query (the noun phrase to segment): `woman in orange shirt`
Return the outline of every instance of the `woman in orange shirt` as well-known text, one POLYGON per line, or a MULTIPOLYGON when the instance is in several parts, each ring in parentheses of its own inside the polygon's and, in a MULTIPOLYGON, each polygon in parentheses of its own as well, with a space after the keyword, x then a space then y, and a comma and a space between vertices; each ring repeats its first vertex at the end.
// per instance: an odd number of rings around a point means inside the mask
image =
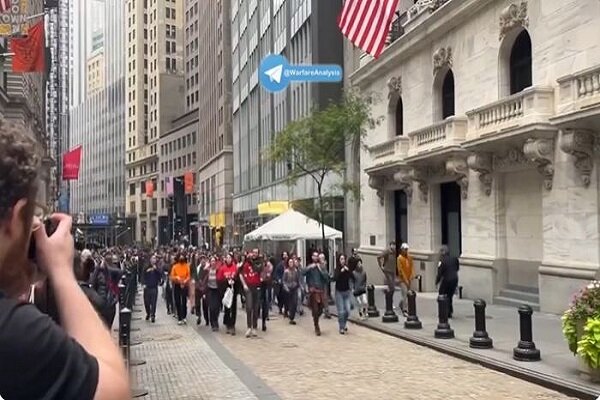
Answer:
POLYGON ((176 261, 171 270, 170 277, 173 287, 175 304, 177 312, 178 320, 178 325, 186 324, 187 310, 187 300, 188 286, 191 279, 190 267, 185 256, 180 254, 176 259, 176 261))

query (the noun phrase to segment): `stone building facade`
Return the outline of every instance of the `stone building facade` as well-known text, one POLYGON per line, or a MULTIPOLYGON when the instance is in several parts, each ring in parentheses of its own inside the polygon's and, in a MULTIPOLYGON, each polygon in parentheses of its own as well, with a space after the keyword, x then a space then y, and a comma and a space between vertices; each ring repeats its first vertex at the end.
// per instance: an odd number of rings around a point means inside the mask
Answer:
POLYGON ((426 290, 434 290, 438 248, 445 243, 461 262, 460 278, 464 296, 512 306, 527 302, 544 311, 558 313, 567 308, 571 295, 596 275, 600 265, 600 220, 598 216, 600 181, 597 171, 600 151, 600 3, 594 0, 461 0, 419 1, 401 14, 396 26, 398 36, 376 61, 363 56, 361 68, 352 76, 352 82, 363 91, 382 94, 373 109, 375 116, 383 116, 383 123, 367 135, 367 148, 361 151, 361 184, 364 198, 360 207, 361 251, 373 281, 382 280, 375 266, 375 256, 390 242, 408 242, 426 290))

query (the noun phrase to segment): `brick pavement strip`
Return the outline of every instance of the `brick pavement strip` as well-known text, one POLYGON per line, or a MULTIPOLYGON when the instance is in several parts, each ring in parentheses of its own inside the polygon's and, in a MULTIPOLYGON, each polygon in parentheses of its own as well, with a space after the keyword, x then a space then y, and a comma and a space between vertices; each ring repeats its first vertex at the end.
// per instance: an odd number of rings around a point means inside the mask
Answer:
MULTIPOLYGON (((259 339, 247 339, 240 335, 232 337, 219 332, 218 337, 225 347, 245 364, 283 399, 375 399, 432 400, 497 399, 530 400, 571 399, 562 394, 498 372, 401 340, 355 325, 349 325, 349 334, 345 336, 338 335, 336 319, 322 321, 323 336, 317 337, 313 334, 311 318, 305 314, 296 326, 291 326, 284 320, 278 318, 269 322, 267 333, 259 333, 259 339)), ((244 327, 245 315, 242 311, 238 316, 238 330, 244 327)))
POLYGON ((159 300, 156 323, 152 324, 144 320, 133 322, 134 326, 140 327, 142 331, 132 333, 133 338, 141 338, 142 344, 132 347, 132 357, 145 360, 147 364, 132 367, 132 381, 140 387, 144 387, 150 394, 142 399, 160 400, 181 399, 212 399, 251 400, 257 398, 249 388, 243 384, 235 373, 225 365, 209 345, 195 330, 193 324, 179 326, 171 316, 167 316, 164 303, 159 300))

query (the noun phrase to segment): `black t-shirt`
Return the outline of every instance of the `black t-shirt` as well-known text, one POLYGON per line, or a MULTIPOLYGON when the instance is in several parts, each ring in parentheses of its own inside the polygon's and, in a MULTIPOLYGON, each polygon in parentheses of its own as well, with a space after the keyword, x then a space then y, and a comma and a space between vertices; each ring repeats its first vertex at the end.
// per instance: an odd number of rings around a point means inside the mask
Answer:
POLYGON ((20 399, 35 400, 39 399, 50 400, 92 400, 95 394, 99 377, 99 369, 97 360, 83 349, 83 347, 70 337, 47 316, 43 314, 33 305, 5 298, 0 291, 0 396, 6 400, 20 399))

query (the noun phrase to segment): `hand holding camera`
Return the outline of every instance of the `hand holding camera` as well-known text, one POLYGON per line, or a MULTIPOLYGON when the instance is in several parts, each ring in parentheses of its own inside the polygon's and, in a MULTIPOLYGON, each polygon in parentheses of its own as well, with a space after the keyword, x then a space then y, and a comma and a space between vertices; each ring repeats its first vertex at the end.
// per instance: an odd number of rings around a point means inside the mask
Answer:
POLYGON ((37 229, 34 229, 31 247, 35 247, 35 258, 38 265, 48 276, 52 280, 59 277, 73 275, 72 261, 74 256, 74 240, 71 233, 72 219, 70 216, 62 214, 54 214, 37 229))

